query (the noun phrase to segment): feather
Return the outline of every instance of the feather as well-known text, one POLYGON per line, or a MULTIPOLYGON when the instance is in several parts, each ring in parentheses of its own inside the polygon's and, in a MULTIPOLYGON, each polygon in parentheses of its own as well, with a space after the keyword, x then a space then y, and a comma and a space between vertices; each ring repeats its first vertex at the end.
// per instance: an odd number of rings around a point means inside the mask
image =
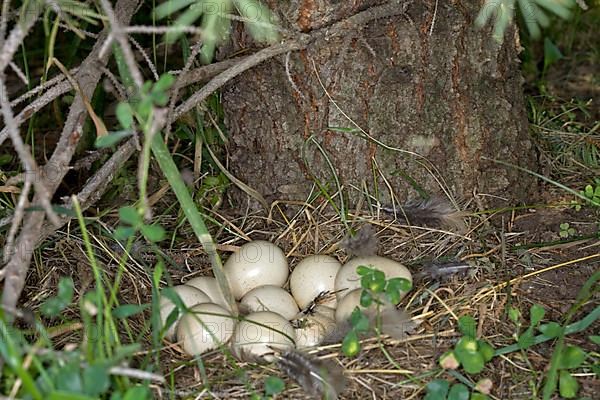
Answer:
POLYGON ((424 267, 423 271, 415 275, 415 279, 420 279, 425 277, 429 277, 435 280, 440 280, 445 279, 453 275, 465 275, 473 268, 469 263, 465 262, 454 262, 438 263, 434 262, 424 267))
MULTIPOLYGON (((396 340, 404 340, 406 336, 414 331, 416 325, 405 311, 399 310, 395 308, 385 308, 380 312, 381 333, 387 335, 396 340)), ((322 343, 324 345, 337 343, 341 342, 350 331, 352 327, 349 321, 337 322, 335 328, 326 336, 322 343)), ((365 335, 369 337, 376 334, 375 328, 377 321, 376 309, 371 307, 363 310, 369 321, 369 325, 371 328, 365 335)))
POLYGON ((440 227, 445 226, 455 228, 460 230, 464 230, 464 224, 463 217, 468 214, 465 212, 457 211, 445 198, 434 196, 427 199, 416 199, 408 201, 406 204, 398 209, 388 206, 382 206, 383 211, 396 215, 404 216, 408 223, 412 225, 421 226, 440 227))
MULTIPOLYGON (((397 340, 401 340, 405 339, 407 335, 413 332, 415 328, 415 324, 407 313, 397 309, 393 308, 384 310, 381 313, 381 329, 382 333, 388 335, 392 338, 397 340)), ((373 319, 373 325, 375 322, 375 317, 368 316, 373 319)))
POLYGON ((340 246, 350 255, 363 256, 369 256, 376 255, 377 253, 379 242, 377 237, 376 237, 374 228, 369 224, 367 224, 362 226, 360 230, 354 235, 348 235, 340 242, 340 246))
POLYGON ((325 362, 317 358, 295 350, 282 353, 276 357, 278 365, 283 373, 293 379, 308 394, 315 397, 329 400, 333 400, 337 399, 339 393, 343 391, 345 386, 345 380, 342 369, 333 364, 325 362))

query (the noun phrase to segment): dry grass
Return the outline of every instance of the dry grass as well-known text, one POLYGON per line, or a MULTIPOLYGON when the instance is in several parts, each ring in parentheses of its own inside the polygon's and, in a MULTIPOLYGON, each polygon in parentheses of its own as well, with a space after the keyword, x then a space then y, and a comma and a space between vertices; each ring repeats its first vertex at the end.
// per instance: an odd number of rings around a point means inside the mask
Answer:
MULTIPOLYGON (((375 226, 380 243, 380 254, 403 262, 416 272, 430 261, 440 259, 467 260, 473 267, 467 276, 456 276, 444 281, 424 279, 415 282, 414 289, 401 304, 419 324, 416 332, 404 341, 367 339, 359 356, 352 359, 342 356, 339 345, 320 347, 314 353, 343 367, 348 378, 347 388, 341 398, 411 399, 423 397, 425 383, 439 376, 452 379, 438 368, 437 359, 458 339, 457 318, 469 314, 478 320, 477 334, 498 348, 513 343, 514 325, 507 319, 505 311, 508 305, 518 307, 526 319, 530 305, 537 303, 547 309, 547 318, 558 321, 572 303, 581 285, 598 267, 600 257, 597 238, 570 244, 542 244, 558 238, 558 225, 569 217, 570 210, 563 208, 542 208, 516 213, 470 215, 466 220, 467 229, 461 234, 440 229, 407 226, 397 221, 355 210, 347 220, 353 228, 367 223, 375 226), (396 367, 383 355, 382 345, 396 362, 396 367)), ((221 223, 213 226, 212 232, 224 256, 249 239, 269 239, 282 247, 288 256, 291 270, 306 255, 317 253, 331 254, 343 262, 349 257, 336 245, 346 233, 344 224, 325 202, 318 199, 312 204, 296 204, 276 203, 269 218, 255 214, 236 215, 232 212, 213 213, 212 217, 221 223)), ((203 355, 202 364, 188 359, 176 344, 165 343, 160 352, 162 373, 175 385, 152 386, 161 396, 168 397, 173 391, 182 397, 247 398, 255 390, 261 390, 265 376, 280 374, 273 366, 262 366, 236 363, 219 351, 203 355)), ((42 261, 28 281, 26 306, 34 309, 56 289, 58 276, 73 275, 79 296, 88 288, 93 279, 77 235, 65 233, 42 253, 42 261)), ((552 353, 551 345, 543 344, 522 353, 518 352, 495 358, 480 376, 493 379, 493 399, 522 399, 535 397, 534 388, 539 388, 552 353)), ((119 296, 124 303, 149 303, 151 298, 151 268, 156 258, 149 249, 140 244, 128 260, 119 296)), ((178 239, 176 248, 171 248, 166 254, 173 264, 169 268, 171 284, 179 284, 198 275, 211 275, 208 261, 197 244, 178 239)), ((97 255, 109 277, 114 275, 120 252, 111 240, 97 229, 93 239, 97 255)), ((80 341, 80 335, 76 325, 73 330, 57 335, 55 339, 58 347, 80 341)), ((578 376, 583 388, 580 394, 593 396, 600 388, 592 376, 578 376)), ((289 381, 282 398, 306 398, 300 388, 289 381)), ((140 317, 131 324, 134 331, 143 332, 145 325, 140 317)), ((580 335, 567 339, 586 348, 586 336, 580 335)), ((180 237, 190 237, 185 226, 178 233, 180 237)), ((72 319, 77 321, 78 312, 75 308, 71 312, 72 319)), ((177 225, 177 221, 165 220, 162 225, 177 225)), ((140 359, 148 353, 149 338, 140 359)))

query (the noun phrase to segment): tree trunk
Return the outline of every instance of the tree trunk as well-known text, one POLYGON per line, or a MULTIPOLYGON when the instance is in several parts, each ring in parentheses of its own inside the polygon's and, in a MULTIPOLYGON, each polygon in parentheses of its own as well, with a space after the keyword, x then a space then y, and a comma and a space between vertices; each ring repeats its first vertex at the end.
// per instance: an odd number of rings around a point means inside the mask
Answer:
MULTIPOLYGON (((518 41, 511 27, 502 46, 492 39, 489 29, 477 30, 473 21, 481 5, 470 2, 428 0, 401 3, 404 13, 374 20, 361 26, 348 26, 347 34, 318 40, 305 50, 270 60, 242 75, 223 90, 223 99, 227 123, 231 136, 231 168, 236 175, 268 199, 306 199, 316 177, 333 194, 336 190, 334 174, 354 201, 366 191, 383 202, 391 202, 391 195, 402 201, 422 190, 431 194, 445 191, 463 200, 477 194, 479 203, 488 206, 501 201, 523 201, 532 195, 535 180, 526 173, 489 161, 494 159, 536 170, 535 154, 529 139, 517 54, 518 41)), ((325 27, 381 3, 373 1, 296 0, 270 3, 286 28, 307 33, 325 27)), ((247 35, 237 32, 232 51, 253 46, 247 35)))

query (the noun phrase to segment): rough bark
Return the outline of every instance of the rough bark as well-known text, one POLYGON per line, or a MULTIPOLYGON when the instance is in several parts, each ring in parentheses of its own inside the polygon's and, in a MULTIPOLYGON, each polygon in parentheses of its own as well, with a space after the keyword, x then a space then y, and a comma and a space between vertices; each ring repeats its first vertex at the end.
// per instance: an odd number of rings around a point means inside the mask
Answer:
MULTIPOLYGON (((529 138, 517 54, 517 44, 510 32, 502 45, 495 43, 487 30, 477 30, 472 24, 480 5, 469 2, 438 2, 431 0, 399 3, 405 10, 403 15, 379 19, 364 26, 349 26, 347 35, 319 40, 304 50, 289 54, 286 73, 286 56, 279 56, 241 75, 222 91, 226 118, 231 135, 231 167, 235 174, 267 198, 305 199, 310 190, 313 174, 324 182, 333 182, 333 176, 324 156, 325 152, 345 188, 360 187, 364 180, 371 194, 378 193, 379 201, 389 201, 391 194, 382 178, 384 175, 399 200, 415 196, 414 187, 421 187, 431 193, 445 189, 458 198, 469 198, 476 194, 490 194, 479 198, 482 204, 491 205, 497 197, 512 202, 523 201, 531 196, 535 181, 525 173, 490 162, 486 157, 536 170, 535 156, 529 138), (363 128, 368 136, 356 129, 363 128)), ((287 29, 306 32, 329 25, 382 2, 364 1, 305 1, 271 2, 287 29)), ((245 34, 239 33, 232 50, 254 46, 245 34)), ((357 190, 349 194, 356 200, 357 190)))

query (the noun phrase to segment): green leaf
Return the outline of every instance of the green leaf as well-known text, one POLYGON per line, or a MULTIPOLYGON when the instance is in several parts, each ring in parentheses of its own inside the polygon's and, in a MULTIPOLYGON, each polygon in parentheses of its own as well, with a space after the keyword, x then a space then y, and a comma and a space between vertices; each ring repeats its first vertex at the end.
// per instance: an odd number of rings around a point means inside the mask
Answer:
POLYGON ((56 390, 61 391, 68 392, 81 393, 83 390, 83 383, 80 375, 80 371, 79 364, 78 360, 73 360, 63 365, 58 369, 56 374, 53 378, 56 390))
POLYGON ((385 291, 386 295, 392 304, 399 304, 402 294, 407 292, 411 290, 412 286, 411 282, 406 279, 402 278, 392 278, 387 281, 385 291))
POLYGON ((150 397, 150 392, 148 388, 144 386, 138 386, 130 388, 129 388, 125 394, 123 400, 142 400, 149 399, 150 397))
POLYGON ((479 353, 483 356, 484 361, 487 362, 491 360, 494 356, 495 350, 493 346, 486 341, 482 340, 478 340, 479 353))
POLYGON ((132 131, 128 130, 122 130, 118 131, 112 132, 107 135, 97 137, 95 141, 94 146, 99 149, 101 148, 105 148, 114 146, 119 143, 123 139, 132 135, 132 131))
POLYGON ((361 285, 364 289, 368 289, 375 293, 381 293, 384 289, 386 284, 385 275, 383 272, 375 269, 373 269, 367 274, 362 276, 361 281, 361 285))
POLYGON ((426 385, 427 393, 423 400, 445 400, 449 390, 450 385, 448 381, 440 379, 437 379, 430 382, 426 385))
POLYGON ((125 102, 120 102, 116 108, 116 116, 119 122, 123 128, 127 130, 131 128, 133 124, 133 110, 130 104, 125 102))
POLYGON ((166 233, 164 229, 159 225, 142 225, 141 230, 142 234, 151 242, 158 242, 165 239, 166 233))
POLYGON ((106 392, 110 387, 110 379, 107 365, 101 364, 93 364, 95 365, 90 365, 83 370, 83 384, 85 393, 90 396, 97 397, 106 392))
POLYGON ((361 293, 360 300, 360 304, 362 307, 367 308, 371 305, 373 301, 373 297, 369 291, 367 290, 362 290, 361 293))
MULTIPOLYGON (((219 12, 208 13, 203 16, 202 21, 201 28, 204 33, 203 38, 203 45, 200 54, 200 58, 203 63, 207 64, 212 61, 216 45, 222 42, 227 36, 231 23, 229 19, 223 16, 228 13, 229 9, 224 9, 219 12)), ((228 8, 229 2, 225 4, 221 3, 226 7, 222 8, 228 8)))
POLYGON ((116 318, 122 319, 127 318, 142 312, 150 306, 147 304, 140 304, 142 305, 134 304, 125 304, 117 307, 112 311, 112 315, 116 318))
POLYGON ((483 355, 478 352, 477 340, 467 337, 462 337, 456 345, 454 353, 466 372, 472 374, 476 374, 482 371, 484 367, 484 360, 483 355))
POLYGON ((356 270, 357 274, 360 276, 364 276, 370 274, 373 270, 373 269, 363 265, 359 265, 356 270))
POLYGON ((591 342, 597 345, 600 345, 600 335, 590 335, 589 338, 591 342))
POLYGON ((174 83, 175 81, 175 77, 167 73, 164 73, 154 85, 152 91, 153 93, 157 93, 159 92, 163 93, 167 91, 174 83))
POLYGON ((135 234, 136 230, 134 228, 130 227, 118 226, 115 230, 113 234, 114 238, 120 241, 125 241, 135 234))
MULTIPOLYGON (((193 4, 180 14, 173 24, 173 27, 188 27, 193 25, 204 13, 204 4, 200 3, 196 0, 195 4, 193 4)), ((173 44, 182 34, 182 32, 172 31, 165 34, 165 41, 169 44, 173 44)), ((219 11, 213 9, 211 15, 219 11)), ((207 35, 212 32, 206 31, 207 35)))
POLYGON ((154 14, 157 19, 161 19, 173 14, 176 12, 189 5, 196 2, 198 0, 168 0, 161 4, 154 9, 154 14))
POLYGON ((47 396, 47 400, 97 400, 97 398, 96 397, 92 397, 81 394, 75 393, 69 393, 71 392, 57 390, 52 392, 47 396))
POLYGON ((461 333, 466 336, 470 338, 475 338, 476 334, 477 323, 473 317, 468 315, 464 315, 459 318, 458 323, 458 327, 461 333))
POLYGON ((352 357, 358 354, 360 350, 360 343, 357 334, 355 330, 351 330, 345 337, 342 343, 342 350, 345 356, 352 357))
POLYGON ((560 395, 564 398, 575 398, 579 389, 579 385, 577 381, 569 372, 565 370, 561 370, 559 376, 559 391, 560 395))
POLYGON ((471 400, 489 400, 489 398, 487 395, 480 393, 472 393, 470 399, 471 400))
POLYGON ((463 368, 467 373, 472 374, 478 374, 484 369, 485 363, 482 355, 479 353, 458 352, 457 356, 463 368))
POLYGON ((564 331, 563 327, 559 324, 555 322, 548 322, 550 323, 540 325, 538 328, 541 333, 545 336, 549 338, 553 338, 557 337, 564 332, 564 331))
POLYGON ((545 314, 545 309, 542 307, 536 304, 535 304, 531 307, 530 312, 530 322, 532 326, 537 326, 539 323, 543 318, 545 314))
POLYGON ((149 95, 145 95, 140 101, 137 106, 137 110, 139 117, 142 121, 146 121, 149 117, 152 110, 153 104, 153 98, 149 95))
POLYGON ((530 326, 523 334, 519 336, 518 340, 518 344, 520 349, 525 349, 535 344, 535 341, 533 331, 533 327, 530 326))
POLYGON ((151 94, 152 102, 156 105, 162 107, 163 107, 167 104, 169 99, 168 95, 164 92, 157 92, 151 94))
POLYGON ((572 346, 570 345, 565 347, 561 354, 559 364, 559 369, 567 369, 578 368, 582 364, 586 357, 586 353, 578 346, 572 346))
POLYGON ((391 286, 388 284, 387 286, 386 284, 385 292, 386 296, 390 303, 395 305, 399 303, 401 299, 400 291, 395 287, 391 286))
POLYGON ((510 320, 514 323, 518 325, 520 323, 521 315, 520 311, 517 308, 511 307, 508 310, 508 316, 510 320))
POLYGON ((280 393, 284 390, 285 386, 285 382, 280 378, 278 377, 270 376, 265 379, 265 395, 268 396, 272 396, 276 394, 280 393))
POLYGON ((382 272, 378 271, 373 275, 373 278, 370 283, 368 289, 372 291, 374 293, 380 293, 384 291, 386 282, 385 281, 385 276, 382 272), (382 278, 379 274, 379 273, 384 276, 382 278))
POLYGON ((370 324, 369 320, 366 315, 362 312, 357 305, 353 311, 350 317, 350 323, 353 328, 356 332, 361 333, 365 332, 369 330, 370 324))
POLYGON ((12 155, 8 154, 3 154, 1 155, 0 156, 0 166, 3 166, 8 164, 12 161, 13 157, 12 155))
POLYGON ((42 304, 41 309, 42 313, 47 316, 52 317, 59 315, 63 310, 71 304, 73 297, 74 289, 73 280, 69 277, 61 277, 58 286, 58 291, 57 295, 48 299, 42 304))
POLYGON ((127 206, 119 208, 119 217, 122 222, 129 224, 135 227, 143 224, 142 218, 138 211, 135 207, 127 206))
POLYGON ((125 345, 119 346, 113 354, 113 356, 111 359, 112 362, 119 362, 126 359, 130 358, 137 352, 141 351, 141 343, 132 343, 125 345))
POLYGON ((245 25, 255 41, 272 44, 278 41, 280 36, 276 26, 271 24, 272 16, 270 9, 259 2, 254 0, 236 0, 237 7, 241 15, 246 18, 245 25))
POLYGON ((546 36, 544 39, 544 65, 543 70, 546 71, 548 67, 549 67, 557 61, 564 57, 557 46, 546 36))
POLYGON ((461 383, 458 383, 451 386, 447 399, 450 400, 469 400, 469 390, 467 386, 461 383))

